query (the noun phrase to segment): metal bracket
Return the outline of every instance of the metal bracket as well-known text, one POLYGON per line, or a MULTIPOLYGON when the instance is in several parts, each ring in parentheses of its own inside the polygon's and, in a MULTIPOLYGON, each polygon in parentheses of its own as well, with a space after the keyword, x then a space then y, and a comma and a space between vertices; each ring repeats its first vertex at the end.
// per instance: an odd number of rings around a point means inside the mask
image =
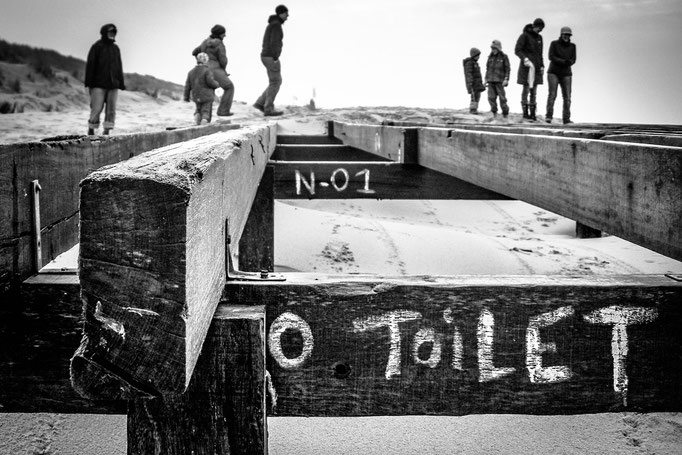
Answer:
POLYGON ((682 275, 678 274, 665 274, 665 276, 673 280, 680 282, 682 282, 682 275))
POLYGON ((42 260, 41 222, 40 217, 40 192, 42 189, 38 180, 33 180, 30 185, 32 217, 32 234, 33 248, 34 272, 38 273, 41 269, 43 265, 42 260))
POLYGON ((229 234, 228 225, 228 220, 225 221, 225 250, 226 272, 226 277, 227 281, 287 281, 284 275, 280 273, 275 273, 264 270, 257 272, 248 272, 235 269, 233 263, 230 249, 231 237, 229 234))

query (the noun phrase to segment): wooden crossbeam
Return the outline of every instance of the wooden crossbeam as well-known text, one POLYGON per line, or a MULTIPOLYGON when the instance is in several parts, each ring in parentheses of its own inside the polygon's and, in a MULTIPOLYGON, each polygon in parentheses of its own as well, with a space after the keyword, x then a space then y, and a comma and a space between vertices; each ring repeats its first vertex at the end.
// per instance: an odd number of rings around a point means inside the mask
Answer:
POLYGON ((503 195, 485 189, 448 175, 419 166, 387 162, 298 162, 276 161, 274 165, 275 178, 274 185, 274 199, 447 199, 485 199, 504 200, 509 198, 503 195))
POLYGON ((90 386, 87 365, 106 370, 132 387, 150 394, 182 392, 189 382, 226 278, 226 239, 230 237, 235 246, 239 240, 261 177, 275 144, 275 126, 262 126, 221 133, 152 151, 116 165, 101 169, 91 174, 81 183, 80 258, 80 277, 85 318, 83 343, 77 353, 73 375, 76 388, 87 391, 90 386))
POLYGON ((682 315, 682 283, 665 276, 515 277, 422 277, 326 276, 310 274, 288 274, 286 283, 227 283, 224 301, 265 305, 269 357, 267 365, 276 393, 275 415, 336 416, 373 415, 504 413, 550 414, 626 411, 679 411, 682 407, 682 334, 678 328, 682 315))
POLYGON ((341 140, 345 144, 374 154, 395 162, 412 164, 416 162, 416 128, 397 128, 380 125, 353 124, 334 121, 332 129, 334 137, 341 140))
POLYGON ((278 144, 271 158, 274 161, 385 161, 389 162, 389 160, 368 152, 356 148, 341 144, 331 144, 323 145, 319 144, 299 145, 286 145, 278 144))
POLYGON ((425 128, 419 131, 419 163, 423 166, 460 178, 474 184, 529 203, 630 241, 675 259, 682 260, 682 155, 679 148, 616 142, 527 135, 519 135, 425 128))

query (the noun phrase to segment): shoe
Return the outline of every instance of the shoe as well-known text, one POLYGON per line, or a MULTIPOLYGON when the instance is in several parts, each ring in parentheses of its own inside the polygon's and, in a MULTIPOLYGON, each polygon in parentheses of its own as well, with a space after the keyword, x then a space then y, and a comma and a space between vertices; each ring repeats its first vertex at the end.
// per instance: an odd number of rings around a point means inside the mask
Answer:
POLYGON ((232 116, 235 114, 231 112, 229 112, 225 114, 217 114, 217 116, 222 117, 227 117, 232 116))
POLYGON ((254 102, 253 107, 262 112, 264 112, 264 106, 256 103, 255 104, 254 102))
POLYGON ((545 120, 546 123, 551 124, 552 122, 552 118, 550 117, 546 117, 545 120))
POLYGON ((565 120, 564 119, 563 124, 572 124, 575 123, 570 120, 565 120))
POLYGON ((109 135, 110 131, 110 129, 104 129, 103 134, 104 135, 109 135))
POLYGON ((95 134, 95 132, 93 128, 88 128, 88 133, 86 133, 90 136, 96 135, 95 134))
POLYGON ((283 115, 284 112, 282 111, 270 110, 272 111, 266 111, 264 112, 264 116, 278 116, 283 115))

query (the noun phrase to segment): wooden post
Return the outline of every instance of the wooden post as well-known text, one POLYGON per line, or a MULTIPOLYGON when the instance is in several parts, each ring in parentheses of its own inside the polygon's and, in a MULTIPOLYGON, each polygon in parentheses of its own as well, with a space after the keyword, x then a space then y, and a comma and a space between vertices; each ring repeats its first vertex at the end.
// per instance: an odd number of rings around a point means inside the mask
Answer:
POLYGON ((185 393, 177 395, 166 395, 152 399, 139 399, 129 402, 128 417, 128 454, 150 455, 223 454, 267 454, 266 390, 265 365, 265 338, 264 333, 265 311, 263 306, 242 307, 222 304, 218 307, 189 387, 185 393))
POLYGON ((583 224, 579 222, 576 222, 576 237, 581 239, 596 238, 600 238, 602 235, 602 231, 588 226, 583 224))
POLYGON ((239 244, 239 268, 244 271, 251 271, 256 272, 265 270, 274 272, 274 167, 268 164, 262 177, 243 232, 239 244))

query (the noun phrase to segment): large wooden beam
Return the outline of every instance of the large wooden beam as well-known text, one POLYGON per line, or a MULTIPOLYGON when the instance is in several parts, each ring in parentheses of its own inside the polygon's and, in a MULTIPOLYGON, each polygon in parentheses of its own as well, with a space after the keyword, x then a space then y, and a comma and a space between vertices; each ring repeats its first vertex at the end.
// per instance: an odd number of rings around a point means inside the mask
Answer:
POLYGON ((332 144, 322 145, 318 144, 296 145, 286 145, 278 144, 271 158, 273 161, 385 161, 389 162, 391 161, 377 155, 352 147, 345 145, 332 144))
MULTIPOLYGON (((77 356, 106 370, 137 389, 152 394, 182 392, 189 382, 226 278, 226 239, 237 245, 261 177, 275 144, 275 126, 264 126, 220 133, 152 151, 116 165, 101 169, 89 175, 81 184, 80 273, 85 320, 83 341, 77 356)), ((82 390, 89 386, 82 380, 89 376, 81 372, 74 380, 82 390)))
POLYGON ((419 132, 419 163, 423 166, 460 178, 474 184, 546 209, 589 226, 615 235, 678 260, 682 260, 682 153, 680 148, 615 142, 526 135, 519 135, 425 128, 419 132))
POLYGON ((17 285, 33 273, 33 263, 31 235, 31 182, 37 179, 42 189, 40 195, 40 209, 42 252, 43 263, 48 262, 78 243, 78 199, 79 195, 78 184, 89 173, 102 166, 118 162, 159 147, 238 127, 234 125, 217 123, 206 126, 155 132, 94 138, 86 136, 52 138, 37 142, 0 145, 0 294, 12 284, 17 285))
POLYGON ((503 195, 485 189, 448 175, 419 166, 387 162, 294 162, 276 161, 274 165, 275 174, 274 193, 275 199, 438 199, 485 199, 504 200, 509 198, 503 195))
POLYGON ((276 393, 275 415, 322 416, 501 413, 552 414, 628 411, 682 411, 682 332, 678 329, 682 316, 682 283, 665 276, 515 277, 403 277, 394 279, 368 276, 332 276, 289 274, 285 283, 251 283, 229 282, 225 289, 225 301, 266 306, 269 355, 267 365, 276 393))
POLYGON ((414 163, 413 158, 415 154, 414 148, 417 144, 414 140, 413 132, 414 128, 398 128, 379 125, 355 124, 345 123, 334 121, 332 129, 334 137, 338 138, 346 145, 360 149, 399 163, 414 163))

